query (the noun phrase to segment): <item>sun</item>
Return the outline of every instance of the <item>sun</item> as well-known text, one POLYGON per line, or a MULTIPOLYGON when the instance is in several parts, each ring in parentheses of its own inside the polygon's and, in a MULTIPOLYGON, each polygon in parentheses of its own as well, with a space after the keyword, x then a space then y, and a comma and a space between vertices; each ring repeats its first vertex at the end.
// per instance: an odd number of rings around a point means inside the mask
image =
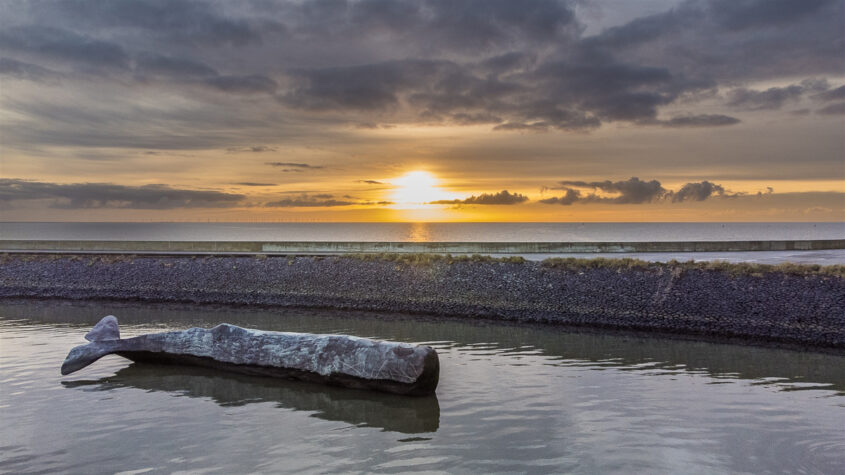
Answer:
POLYGON ((395 204, 404 207, 419 207, 433 201, 453 199, 452 195, 439 187, 439 180, 432 174, 426 171, 411 171, 398 178, 391 180, 391 183, 397 187, 392 194, 391 199, 395 204))

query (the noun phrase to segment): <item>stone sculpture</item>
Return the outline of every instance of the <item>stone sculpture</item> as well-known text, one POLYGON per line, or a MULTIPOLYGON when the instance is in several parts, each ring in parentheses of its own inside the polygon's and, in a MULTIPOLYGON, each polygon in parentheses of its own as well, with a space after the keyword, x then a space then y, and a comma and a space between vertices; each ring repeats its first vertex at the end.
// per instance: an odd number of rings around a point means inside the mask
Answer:
POLYGON ((263 331, 222 324, 210 329, 192 328, 187 330, 150 334, 121 340, 117 319, 111 315, 104 318, 84 337, 92 343, 72 348, 62 366, 61 373, 67 375, 91 364, 106 355, 115 354, 137 362, 149 362, 197 365, 248 374, 287 378, 362 389, 369 389, 399 394, 420 396, 434 393, 439 379, 439 361, 436 351, 432 347, 403 343, 380 341, 344 335, 325 335, 263 331))

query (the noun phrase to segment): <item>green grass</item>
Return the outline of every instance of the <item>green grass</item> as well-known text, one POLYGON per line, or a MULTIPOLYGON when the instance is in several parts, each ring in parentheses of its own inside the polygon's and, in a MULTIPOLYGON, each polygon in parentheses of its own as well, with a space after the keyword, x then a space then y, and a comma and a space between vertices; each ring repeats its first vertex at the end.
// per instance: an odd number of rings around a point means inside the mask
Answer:
MULTIPOLYGON (((633 270, 645 271, 674 270, 689 271, 694 270, 720 272, 733 276, 749 275, 760 276, 769 273, 776 273, 799 276, 820 275, 845 278, 845 265, 829 265, 784 263, 775 265, 747 263, 731 263, 723 261, 691 261, 681 262, 673 260, 665 263, 649 262, 632 258, 549 258, 540 262, 541 267, 577 271, 595 269, 611 269, 620 271, 633 270)), ((500 262, 516 264, 527 263, 521 256, 495 257, 476 254, 472 255, 461 255, 418 253, 376 253, 374 254, 350 254, 343 257, 355 259, 385 261, 411 265, 427 265, 437 263, 449 264, 466 262, 485 263, 495 263, 500 262)))
POLYGON ((637 259, 629 258, 610 258, 598 257, 596 258, 548 258, 540 262, 542 266, 548 268, 564 269, 568 270, 577 271, 588 269, 597 269, 632 270, 645 270, 650 268, 659 266, 660 265, 637 259))
POLYGON ((543 267, 563 269, 574 271, 589 269, 637 270, 660 269, 688 271, 692 270, 721 272, 734 276, 748 275, 759 276, 770 273, 776 273, 800 276, 817 275, 837 276, 841 278, 845 277, 845 266, 841 265, 822 266, 817 264, 797 264, 788 262, 774 265, 750 263, 732 263, 724 261, 689 261, 683 262, 672 260, 665 263, 650 262, 629 258, 614 259, 610 258, 549 258, 540 262, 543 267))
POLYGON ((845 278, 845 265, 833 265, 823 266, 816 264, 798 264, 788 262, 774 265, 749 263, 730 263, 722 261, 714 261, 710 262, 695 262, 683 263, 671 262, 668 264, 680 265, 686 268, 724 272, 733 275, 761 275, 769 273, 777 273, 800 276, 817 275, 824 275, 845 278))
POLYGON ((347 254, 342 257, 363 260, 372 260, 393 262, 401 264, 418 265, 424 265, 438 263, 445 263, 450 264, 454 263, 471 262, 506 263, 521 264, 527 262, 522 256, 511 256, 498 258, 479 254, 467 255, 436 254, 430 253, 361 253, 359 254, 347 254))
MULTIPOLYGON (((675 260, 664 263, 649 262, 631 258, 549 258, 540 262, 540 267, 577 272, 594 269, 611 269, 619 271, 704 271, 719 272, 733 276, 741 276, 745 275, 758 276, 773 273, 797 276, 825 276, 845 278, 845 265, 829 265, 784 263, 775 265, 746 263, 731 263, 723 261, 692 261, 680 262, 675 260)), ((528 262, 520 256, 494 257, 479 254, 467 255, 435 254, 431 253, 363 253, 343 255, 342 258, 370 261, 386 261, 401 265, 414 265, 421 266, 437 264, 476 263, 495 263, 524 264, 528 262)), ((119 254, 103 254, 99 255, 83 254, 15 254, 5 253, 0 255, 0 264, 12 261, 24 262, 35 261, 45 261, 50 262, 62 259, 85 262, 89 265, 125 262, 130 263, 143 256, 119 254)), ((288 265, 293 265, 297 257, 258 254, 252 257, 257 260, 265 260, 269 258, 284 258, 288 260, 288 265)), ((204 260, 215 258, 212 256, 204 256, 204 260)), ((317 257, 319 261, 326 257, 317 257)))

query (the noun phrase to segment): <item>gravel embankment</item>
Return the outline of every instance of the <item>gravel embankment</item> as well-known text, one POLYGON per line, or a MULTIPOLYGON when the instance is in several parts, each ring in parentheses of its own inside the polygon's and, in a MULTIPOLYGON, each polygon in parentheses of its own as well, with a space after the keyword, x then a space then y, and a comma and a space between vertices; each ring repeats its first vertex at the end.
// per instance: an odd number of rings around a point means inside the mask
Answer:
POLYGON ((0 265, 0 298, 48 298, 137 300, 273 306, 326 307, 554 323, 702 335, 845 349, 845 277, 820 273, 797 275, 788 272, 738 273, 672 264, 652 264, 646 267, 555 267, 538 262, 466 261, 433 260, 420 263, 386 259, 346 257, 240 257, 60 256, 6 255, 0 265))

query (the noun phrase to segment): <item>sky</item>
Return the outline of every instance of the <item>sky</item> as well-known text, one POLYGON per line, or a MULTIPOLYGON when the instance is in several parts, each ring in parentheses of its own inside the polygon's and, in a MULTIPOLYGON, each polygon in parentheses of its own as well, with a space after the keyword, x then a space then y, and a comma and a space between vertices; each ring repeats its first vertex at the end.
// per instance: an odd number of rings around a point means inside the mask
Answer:
POLYGON ((0 221, 845 221, 845 0, 526 0, 237 0, 56 0, 22 1, 0 0, 0 221))

